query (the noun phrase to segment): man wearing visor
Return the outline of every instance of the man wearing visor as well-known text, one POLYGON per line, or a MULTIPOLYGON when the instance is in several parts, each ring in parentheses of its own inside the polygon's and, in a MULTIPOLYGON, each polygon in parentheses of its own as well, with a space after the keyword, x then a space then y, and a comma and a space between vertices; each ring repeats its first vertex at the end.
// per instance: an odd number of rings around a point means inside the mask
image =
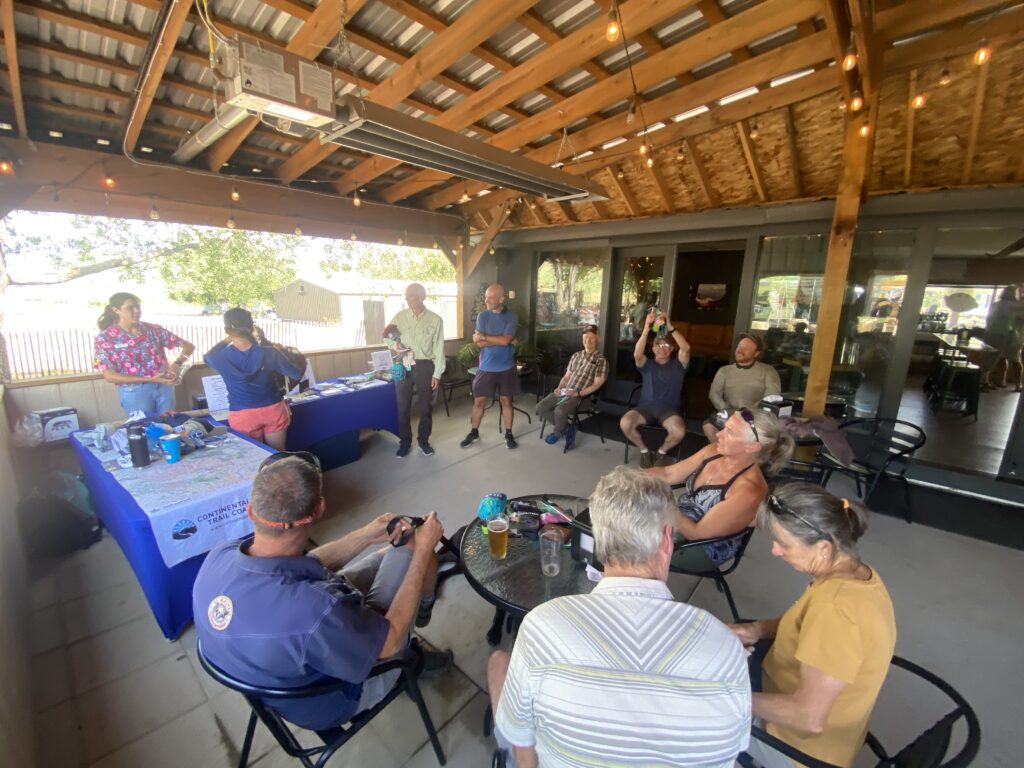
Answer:
MULTIPOLYGON (((221 544, 210 551, 197 576, 192 595, 196 629, 206 657, 229 674, 259 687, 296 688, 333 678, 351 685, 318 697, 276 701, 274 707, 284 718, 305 729, 320 730, 339 725, 379 702, 395 684, 400 669, 367 679, 375 663, 401 652, 406 647, 413 622, 423 625, 433 604, 437 567, 434 550, 444 531, 434 511, 419 522, 385 513, 343 537, 305 552, 310 524, 321 518, 325 508, 319 462, 311 453, 274 453, 262 463, 252 485, 247 512, 255 531, 251 538, 221 544)), ((425 673, 440 674, 451 665, 452 653, 425 653, 425 673)))

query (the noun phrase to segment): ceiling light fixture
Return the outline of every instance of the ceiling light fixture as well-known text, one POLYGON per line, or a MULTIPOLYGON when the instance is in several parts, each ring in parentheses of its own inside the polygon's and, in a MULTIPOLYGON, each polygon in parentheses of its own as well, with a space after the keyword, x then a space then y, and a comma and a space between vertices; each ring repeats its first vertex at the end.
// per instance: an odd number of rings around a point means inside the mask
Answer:
POLYGON ((352 202, 355 207, 360 207, 362 202, 358 190, 353 192, 352 202))
POLYGON ((613 0, 607 16, 607 24, 605 32, 606 40, 611 43, 617 42, 621 35, 621 26, 618 19, 617 10, 617 3, 613 0))
POLYGON ((234 202, 238 202, 240 199, 240 195, 235 185, 232 185, 230 195, 230 199, 234 202))

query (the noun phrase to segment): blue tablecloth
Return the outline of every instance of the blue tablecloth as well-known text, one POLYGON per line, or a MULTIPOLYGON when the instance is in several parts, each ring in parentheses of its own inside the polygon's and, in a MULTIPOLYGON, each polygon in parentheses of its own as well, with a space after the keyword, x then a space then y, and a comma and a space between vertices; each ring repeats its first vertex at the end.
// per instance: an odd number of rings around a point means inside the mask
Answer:
MULTIPOLYGON (((304 449, 343 433, 356 432, 361 429, 384 429, 398 436, 398 415, 394 382, 382 382, 357 391, 322 396, 317 399, 292 403, 292 422, 288 429, 287 442, 288 451, 304 449)), ((321 385, 337 381, 336 379, 320 382, 321 385)))

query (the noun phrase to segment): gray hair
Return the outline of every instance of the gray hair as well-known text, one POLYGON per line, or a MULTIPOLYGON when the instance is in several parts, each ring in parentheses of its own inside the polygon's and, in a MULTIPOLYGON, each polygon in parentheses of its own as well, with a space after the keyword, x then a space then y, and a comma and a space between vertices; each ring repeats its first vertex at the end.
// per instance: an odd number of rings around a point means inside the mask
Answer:
POLYGON ((829 541, 837 552, 859 559, 856 543, 867 530, 870 514, 866 507, 858 503, 838 498, 819 486, 806 482, 790 481, 779 485, 768 495, 759 508, 757 518, 758 526, 774 537, 773 528, 777 525, 782 527, 804 545, 810 546, 820 541, 829 541))
MULTIPOLYGON (((785 429, 780 421, 774 414, 758 409, 748 409, 754 418, 754 426, 757 432, 757 438, 761 446, 756 458, 765 475, 775 475, 788 463, 792 456, 795 446, 794 438, 785 429)), ((750 441, 754 439, 753 431, 750 431, 750 441)))
MULTIPOLYGON (((300 458, 290 457, 273 463, 257 474, 253 481, 250 493, 250 502, 256 515, 271 522, 295 522, 313 513, 322 495, 322 477, 320 471, 314 466, 300 458)), ((262 532, 272 535, 284 532, 255 522, 262 532)))
POLYGON ((420 283, 415 282, 407 285, 406 291, 413 291, 417 295, 422 298, 426 298, 427 294, 426 288, 420 283))
POLYGON ((663 525, 673 525, 676 503, 670 487, 663 480, 625 466, 619 466, 600 479, 590 499, 590 511, 595 542, 595 555, 602 563, 620 566, 633 566, 646 564, 654 558, 661 544, 663 525))

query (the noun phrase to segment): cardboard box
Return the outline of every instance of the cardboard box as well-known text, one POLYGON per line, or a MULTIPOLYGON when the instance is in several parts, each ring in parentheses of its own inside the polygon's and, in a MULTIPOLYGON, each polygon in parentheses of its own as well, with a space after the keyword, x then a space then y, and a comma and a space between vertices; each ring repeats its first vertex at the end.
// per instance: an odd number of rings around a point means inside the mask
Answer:
POLYGON ((43 410, 33 411, 32 416, 39 419, 42 427, 44 442, 52 442, 68 439, 72 431, 79 429, 77 409, 69 407, 59 407, 43 410))

